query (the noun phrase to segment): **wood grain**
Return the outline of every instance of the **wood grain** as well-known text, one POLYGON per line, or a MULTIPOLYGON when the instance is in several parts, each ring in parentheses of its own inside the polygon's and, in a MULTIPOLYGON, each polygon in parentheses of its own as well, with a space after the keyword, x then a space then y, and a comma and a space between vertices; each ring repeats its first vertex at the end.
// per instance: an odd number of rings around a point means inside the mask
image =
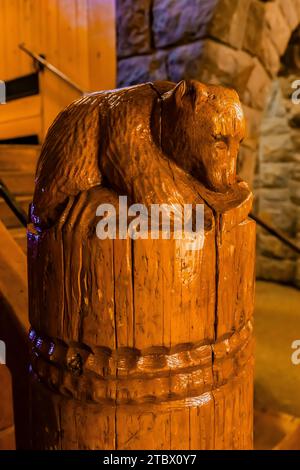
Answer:
MULTIPOLYGON (((19 44, 24 43, 28 49, 38 54, 43 54, 47 60, 80 85, 84 91, 92 91, 115 88, 116 82, 115 8, 114 1, 62 0, 0 0, 0 79, 6 81, 35 72, 34 61, 18 48, 19 44)), ((49 127, 59 112, 80 96, 79 94, 46 69, 39 74, 42 106, 39 115, 39 121, 33 122, 31 127, 25 127, 23 123, 14 123, 15 136, 12 131, 6 138, 35 134, 43 141, 49 127)), ((6 123, 6 107, 1 107, 0 116, 6 123)), ((0 123, 0 132, 2 132, 2 123, 0 123)), ((6 133, 8 126, 4 125, 6 133)))

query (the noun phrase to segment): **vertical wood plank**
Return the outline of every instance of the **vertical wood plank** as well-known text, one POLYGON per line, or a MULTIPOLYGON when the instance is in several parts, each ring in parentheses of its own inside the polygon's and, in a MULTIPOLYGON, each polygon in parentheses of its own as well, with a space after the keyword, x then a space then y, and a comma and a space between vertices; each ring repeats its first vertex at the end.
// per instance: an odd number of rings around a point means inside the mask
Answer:
MULTIPOLYGON (((19 0, 19 16, 20 38, 20 43, 24 43, 27 47, 31 47, 32 43, 32 35, 33 29, 37 26, 33 23, 32 18, 31 9, 32 5, 30 0, 19 0)), ((25 75, 32 72, 34 68, 33 60, 26 54, 20 50, 21 73, 25 75)))
POLYGON ((114 449, 115 433, 115 418, 112 410, 105 410, 105 412, 98 406, 92 404, 82 407, 77 403, 73 401, 66 401, 60 405, 60 410, 62 434, 61 433, 62 449, 66 448, 76 450, 108 450, 114 449), (65 434, 64 429, 72 430, 65 434))
POLYGON ((224 232, 218 248, 218 262, 219 276, 218 289, 217 336, 220 337, 225 334, 238 330, 251 318, 253 313, 254 279, 255 247, 255 223, 249 219, 232 228, 231 232, 224 232), (228 272, 233 273, 228 276, 228 272))
POLYGON ((115 239, 113 244, 114 256, 114 271, 115 293, 116 328, 117 346, 120 347, 134 347, 134 322, 133 301, 132 278, 132 264, 131 241, 128 237, 126 240, 115 239))
POLYGON ((31 42, 30 46, 35 52, 40 53, 45 52, 41 50, 41 31, 42 27, 41 20, 43 4, 42 3, 43 0, 30 0, 30 12, 31 34, 31 42))
POLYGON ((4 79, 6 80, 18 77, 20 70, 20 56, 21 52, 18 48, 19 36, 19 25, 18 20, 19 16, 18 5, 19 7, 18 0, 5 0, 5 9, 4 7, 5 15, 5 21, 3 33, 4 37, 3 39, 5 43, 5 58, 6 66, 4 75, 4 79))
MULTIPOLYGON (((173 241, 165 240, 154 240, 150 239, 144 240, 139 239, 134 241, 134 303, 135 325, 135 346, 139 349, 148 348, 153 346, 162 345, 164 339, 169 342, 170 340, 170 334, 164 331, 164 324, 165 310, 170 308, 170 303, 172 300, 172 286, 169 282, 168 275, 168 268, 164 269, 161 258, 165 250, 169 251, 169 244, 173 244, 173 241)), ((169 320, 165 324, 166 328, 169 328, 169 320)))
POLYGON ((75 73, 79 75, 75 80, 79 82, 83 89, 87 91, 89 90, 89 62, 88 39, 88 0, 76 0, 76 44, 75 69, 75 73))
MULTIPOLYGON (((61 92, 61 83, 60 79, 45 69, 44 72, 40 74, 40 85, 41 89, 43 110, 42 121, 43 128, 42 133, 42 137, 45 137, 47 131, 54 119, 61 109, 61 105, 59 97, 61 92)), ((43 16, 46 18, 45 25, 45 30, 44 34, 47 47, 45 47, 45 52, 47 60, 57 66, 59 44, 58 27, 58 19, 59 7, 58 0, 45 0, 43 12, 43 16)))
POLYGON ((0 0, 0 79, 4 81, 5 67, 5 49, 4 32, 5 12, 5 3, 4 5, 5 0, 0 0))
POLYGON ((116 449, 128 450, 153 449, 170 449, 170 421, 168 413, 153 409, 148 411, 142 409, 138 410, 134 409, 132 413, 129 406, 123 410, 117 410, 117 430, 116 449))
MULTIPOLYGON (((78 337, 81 342, 94 345, 107 347, 113 350, 117 347, 116 335, 115 312, 115 290, 114 275, 113 252, 113 240, 107 239, 100 242, 95 233, 88 237, 82 256, 82 263, 81 270, 78 280, 79 287, 81 284, 81 307, 78 313, 78 337)), ((85 235, 81 233, 78 239, 77 250, 79 247, 80 241, 85 235)), ((79 224, 84 224, 82 218, 79 224)), ((70 312, 74 319, 74 313, 70 312)), ((75 251, 73 257, 77 256, 75 251)))
POLYGON ((114 0, 88 0, 89 42, 89 51, 90 87, 91 91, 103 89, 113 89, 116 85, 116 31, 115 4, 114 0))
MULTIPOLYGON (((58 32, 59 45, 63 44, 65 46, 58 48, 57 66, 59 69, 73 80, 81 84, 81 72, 77 64, 76 33, 76 23, 77 19, 76 14, 76 3, 72 0, 60 0, 58 4, 59 10, 59 14, 58 19, 59 23, 58 32)), ((61 109, 63 108, 76 99, 80 97, 80 94, 64 82, 60 81, 60 87, 58 99, 61 109)))
POLYGON ((197 407, 192 407, 190 410, 190 450, 207 450, 214 449, 214 402, 212 393, 208 393, 203 396, 201 405, 197 407))
POLYGON ((173 450, 190 450, 190 410, 188 406, 186 408, 178 410, 172 410, 170 414, 171 424, 170 422, 171 440, 171 444, 170 448, 173 450))

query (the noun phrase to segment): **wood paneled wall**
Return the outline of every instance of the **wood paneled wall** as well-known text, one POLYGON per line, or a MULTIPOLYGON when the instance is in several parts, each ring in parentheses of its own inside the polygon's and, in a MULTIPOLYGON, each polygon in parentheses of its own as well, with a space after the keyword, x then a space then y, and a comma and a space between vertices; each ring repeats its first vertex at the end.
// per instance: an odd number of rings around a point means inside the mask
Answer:
MULTIPOLYGON (((116 79, 115 24, 115 9, 114 0, 0 0, 0 80, 7 80, 30 73, 34 70, 33 60, 18 48, 19 43, 25 43, 27 47, 37 53, 45 55, 47 60, 57 67, 85 90, 91 91, 114 88, 116 79)), ((40 74, 41 79, 42 101, 44 120, 43 127, 46 129, 57 113, 70 102, 78 97, 78 93, 47 71, 40 74)))

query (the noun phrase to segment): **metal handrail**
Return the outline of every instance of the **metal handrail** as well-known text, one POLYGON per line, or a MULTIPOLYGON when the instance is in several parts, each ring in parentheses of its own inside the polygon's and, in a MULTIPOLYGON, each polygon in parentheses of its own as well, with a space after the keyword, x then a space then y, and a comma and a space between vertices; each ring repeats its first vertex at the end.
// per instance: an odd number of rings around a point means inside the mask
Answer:
POLYGON ((3 181, 0 178, 0 195, 4 200, 9 207, 16 216, 20 222, 24 227, 27 227, 27 216, 25 212, 19 204, 15 198, 9 190, 3 181))
POLYGON ((259 225, 266 231, 270 233, 273 236, 278 239, 283 243, 287 245, 289 248, 300 254, 300 247, 293 241, 290 238, 283 234, 278 230, 267 223, 262 219, 258 216, 252 213, 250 213, 250 217, 259 225))
POLYGON ((62 80, 82 95, 84 95, 88 92, 85 90, 78 84, 71 79, 65 74, 55 66, 49 62, 42 56, 34 52, 29 50, 25 45, 24 43, 20 44, 19 43, 19 48, 28 55, 34 60, 39 63, 42 68, 45 68, 51 72, 62 80))

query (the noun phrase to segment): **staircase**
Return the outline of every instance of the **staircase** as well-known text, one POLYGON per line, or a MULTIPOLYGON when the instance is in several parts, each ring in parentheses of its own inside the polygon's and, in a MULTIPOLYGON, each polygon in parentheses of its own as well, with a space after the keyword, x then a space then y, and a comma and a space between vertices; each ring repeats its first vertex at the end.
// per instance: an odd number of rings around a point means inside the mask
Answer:
MULTIPOLYGON (((0 144, 0 177, 21 206, 27 214, 29 203, 31 202, 34 188, 34 178, 37 161, 40 151, 40 145, 6 145, 0 144)), ((7 228, 13 237, 26 253, 26 229, 20 223, 17 218, 3 200, 4 199, 0 198, 0 219, 7 228)))

